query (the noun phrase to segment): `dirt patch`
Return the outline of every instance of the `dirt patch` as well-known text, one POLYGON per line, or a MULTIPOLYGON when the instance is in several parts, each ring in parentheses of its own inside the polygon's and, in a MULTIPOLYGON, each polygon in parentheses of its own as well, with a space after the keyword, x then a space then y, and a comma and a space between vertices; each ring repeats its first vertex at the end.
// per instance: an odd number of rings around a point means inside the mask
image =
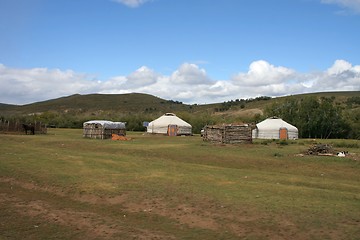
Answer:
POLYGON ((196 208, 185 204, 182 204, 175 207, 172 207, 165 203, 164 199, 153 199, 151 200, 147 200, 141 203, 131 203, 125 204, 127 211, 132 212, 144 212, 150 214, 156 214, 177 221, 181 224, 185 224, 191 227, 195 227, 212 230, 218 230, 220 226, 212 217, 212 214, 209 212, 203 212, 196 208))
POLYGON ((41 224, 49 222, 74 228, 77 231, 84 231, 89 237, 89 239, 97 238, 110 237, 117 233, 122 232, 118 225, 111 224, 111 219, 105 219, 95 213, 75 210, 69 208, 65 209, 61 209, 41 200, 26 200, 3 193, 1 196, 1 203, 11 204, 19 215, 27 216, 38 220, 34 222, 34 228, 40 227, 41 224))
MULTIPOLYGON (((122 215, 118 214, 113 215, 108 213, 106 208, 98 207, 99 206, 116 205, 124 202, 127 196, 107 197, 105 198, 89 194, 83 195, 76 194, 67 196, 66 192, 54 187, 41 187, 33 183, 26 183, 10 178, 0 178, 0 183, 8 184, 6 192, 0 193, 0 205, 5 208, 7 206, 15 210, 14 215, 26 216, 34 219, 32 228, 40 228, 49 223, 66 227, 73 229, 75 236, 77 232, 84 239, 119 239, 120 235, 127 239, 173 239, 173 236, 161 232, 138 228, 137 226, 130 226, 125 222, 127 221, 126 214, 122 215), (91 204, 95 208, 84 207, 79 207, 77 202, 91 204), (44 193, 51 193, 51 196, 43 197, 44 193), (54 204, 54 200, 60 204, 54 204), (70 197, 70 201, 65 198, 70 197), (71 204, 74 200, 76 204, 71 204), (100 211, 104 209, 105 212, 100 211)), ((123 208, 119 208, 119 212, 123 212, 123 208)))
POLYGON ((116 196, 101 196, 92 194, 78 193, 71 193, 59 187, 51 186, 40 186, 33 182, 24 182, 11 178, 0 177, 0 182, 9 184, 11 188, 16 186, 20 186, 23 188, 30 190, 46 192, 54 194, 58 196, 65 197, 69 197, 73 200, 91 204, 100 204, 105 205, 109 204, 113 205, 118 204, 123 204, 127 199, 127 194, 124 194, 116 196))

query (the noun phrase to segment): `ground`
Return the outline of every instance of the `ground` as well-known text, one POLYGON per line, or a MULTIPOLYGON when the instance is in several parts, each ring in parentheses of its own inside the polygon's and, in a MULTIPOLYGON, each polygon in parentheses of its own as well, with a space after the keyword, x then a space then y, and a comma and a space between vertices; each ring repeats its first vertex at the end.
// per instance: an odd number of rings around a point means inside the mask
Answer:
MULTIPOLYGON (((131 141, 92 140, 81 138, 81 131, 54 130, 45 136, 0 136, 0 239, 281 239, 360 239, 360 198, 359 171, 360 167, 357 148, 348 149, 352 155, 348 158, 306 156, 302 154, 307 148, 306 142, 294 142, 284 145, 269 141, 250 145, 216 145, 202 142, 200 136, 171 138, 130 133, 131 141)), ((356 140, 347 146, 357 146, 356 140)))

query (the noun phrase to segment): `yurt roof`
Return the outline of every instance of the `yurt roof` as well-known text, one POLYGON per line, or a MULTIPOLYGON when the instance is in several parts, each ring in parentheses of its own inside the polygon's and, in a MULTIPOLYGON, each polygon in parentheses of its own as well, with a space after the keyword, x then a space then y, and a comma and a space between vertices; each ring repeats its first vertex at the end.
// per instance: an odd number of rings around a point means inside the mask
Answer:
POLYGON ((101 125, 103 128, 114 129, 121 129, 125 128, 125 123, 123 122, 114 122, 106 120, 92 120, 90 121, 84 122, 83 125, 85 128, 88 125, 97 124, 101 125))
POLYGON ((294 126, 286 122, 280 118, 275 117, 271 117, 271 118, 266 119, 263 121, 257 124, 256 125, 258 129, 264 129, 262 130, 269 129, 275 129, 286 128, 290 130, 296 130, 298 129, 294 126))
POLYGON ((191 125, 185 121, 178 117, 173 113, 167 113, 149 123, 149 125, 153 125, 154 124, 160 126, 176 125, 183 126, 187 126, 191 127, 191 125))

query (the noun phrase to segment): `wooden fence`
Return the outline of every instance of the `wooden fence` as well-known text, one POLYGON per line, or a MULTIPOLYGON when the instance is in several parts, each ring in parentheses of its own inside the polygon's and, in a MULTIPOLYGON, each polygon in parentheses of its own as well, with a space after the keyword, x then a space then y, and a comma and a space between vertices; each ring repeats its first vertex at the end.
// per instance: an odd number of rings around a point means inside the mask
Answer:
POLYGON ((96 128, 92 126, 88 126, 83 128, 83 137, 89 138, 100 139, 108 139, 112 138, 112 134, 116 134, 122 136, 126 136, 126 129, 111 129, 100 127, 96 128))
MULTIPOLYGON (((25 130, 23 126, 23 123, 18 121, 8 121, 0 120, 0 133, 10 133, 15 134, 13 133, 21 134, 25 134, 25 130)), ((45 134, 47 133, 47 129, 46 125, 40 122, 35 122, 33 123, 26 123, 26 124, 34 127, 34 130, 35 134, 45 134)), ((28 134, 30 134, 30 131, 28 131, 28 134)))
POLYGON ((212 142, 221 143, 231 144, 240 143, 252 143, 252 128, 250 125, 246 124, 229 124, 227 125, 222 125, 206 126, 204 129, 203 140, 212 142))

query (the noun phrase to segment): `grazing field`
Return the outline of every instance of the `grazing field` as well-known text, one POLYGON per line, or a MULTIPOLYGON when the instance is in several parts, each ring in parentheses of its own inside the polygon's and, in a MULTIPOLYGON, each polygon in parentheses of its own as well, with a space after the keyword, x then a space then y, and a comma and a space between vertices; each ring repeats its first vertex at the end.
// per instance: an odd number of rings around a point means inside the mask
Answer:
POLYGON ((46 135, 0 135, 0 239, 285 239, 360 239, 360 158, 359 141, 343 140, 318 140, 317 142, 333 144, 336 149, 348 151, 350 155, 344 158, 331 156, 313 156, 301 155, 317 140, 302 140, 285 142, 267 141, 244 145, 219 145, 203 142, 199 136, 185 137, 171 137, 147 135, 129 132, 130 141, 95 140, 82 138, 82 130, 50 129, 46 135))

